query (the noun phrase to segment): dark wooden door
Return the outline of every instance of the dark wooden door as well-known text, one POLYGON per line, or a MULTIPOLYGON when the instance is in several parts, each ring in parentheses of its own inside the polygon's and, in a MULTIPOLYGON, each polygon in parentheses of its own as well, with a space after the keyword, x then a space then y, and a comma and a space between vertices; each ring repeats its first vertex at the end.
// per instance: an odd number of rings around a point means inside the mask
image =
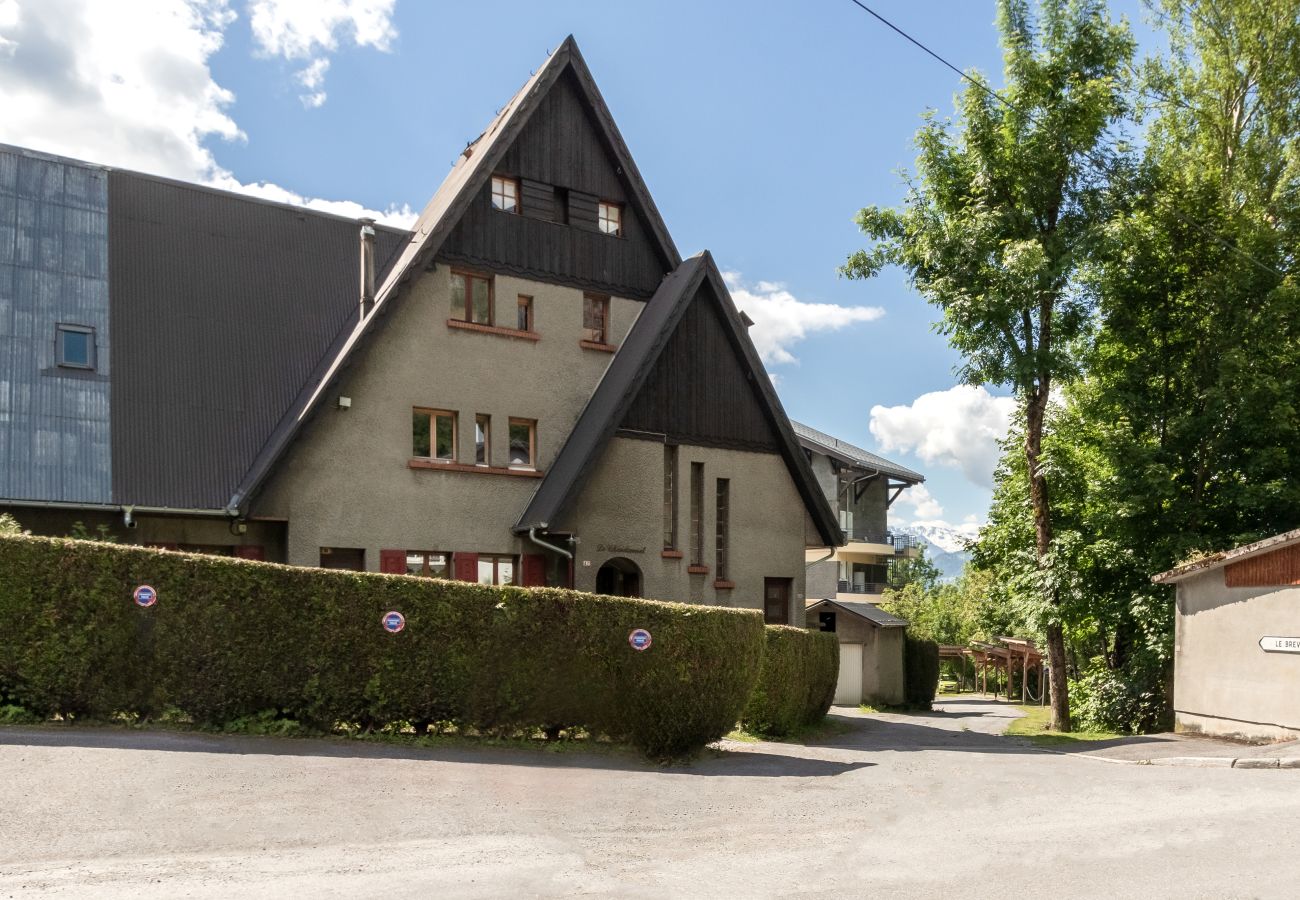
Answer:
POLYGON ((764 621, 769 624, 789 624, 790 618, 790 601, 792 590, 792 578, 764 578, 764 621))
POLYGON ((326 548, 322 547, 320 553, 320 568, 365 571, 364 549, 358 548, 326 548))

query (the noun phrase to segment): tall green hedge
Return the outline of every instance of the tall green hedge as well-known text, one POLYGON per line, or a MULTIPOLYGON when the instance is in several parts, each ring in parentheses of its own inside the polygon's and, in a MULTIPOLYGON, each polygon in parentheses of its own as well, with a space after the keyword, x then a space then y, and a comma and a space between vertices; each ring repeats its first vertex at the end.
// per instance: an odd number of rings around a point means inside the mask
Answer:
POLYGON ((452 581, 310 569, 91 542, 22 536, 0 536, 0 695, 43 715, 135 713, 149 718, 174 707, 204 724, 220 725, 267 710, 329 730, 341 723, 448 722, 481 730, 582 727, 635 745, 654 758, 686 754, 734 728, 758 675, 764 640, 762 620, 755 612, 589 595, 554 589, 499 588, 452 581), (156 587, 160 600, 150 609, 135 605, 131 593, 140 583, 156 587), (382 630, 381 617, 390 609, 405 614, 406 630, 394 635, 382 630), (639 653, 628 646, 629 632, 639 626, 652 632, 652 647, 639 653))
POLYGON ((939 675, 939 648, 937 642, 907 635, 904 650, 905 674, 905 701, 908 707, 926 710, 931 709, 938 685, 939 675))
POLYGON ((771 736, 784 736, 798 729, 822 721, 833 700, 838 676, 839 650, 835 634, 769 624, 766 628, 766 644, 760 676, 744 712, 743 724, 750 732, 771 736))

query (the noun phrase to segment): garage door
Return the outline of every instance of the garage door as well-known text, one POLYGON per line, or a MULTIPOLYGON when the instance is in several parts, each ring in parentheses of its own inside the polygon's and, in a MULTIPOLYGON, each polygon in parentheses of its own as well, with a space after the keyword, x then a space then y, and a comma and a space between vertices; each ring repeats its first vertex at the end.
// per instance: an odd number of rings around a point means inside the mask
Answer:
POLYGON ((862 701, 862 679, 863 645, 859 643, 840 643, 840 663, 839 674, 834 702, 838 705, 847 705, 858 706, 862 701))

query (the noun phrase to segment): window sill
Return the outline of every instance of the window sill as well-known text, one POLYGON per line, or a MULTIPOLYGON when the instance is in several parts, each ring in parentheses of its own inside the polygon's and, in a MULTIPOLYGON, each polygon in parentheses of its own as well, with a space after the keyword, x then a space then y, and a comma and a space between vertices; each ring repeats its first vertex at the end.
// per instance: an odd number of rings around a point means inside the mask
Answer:
POLYGON ((584 349, 594 350, 603 352, 612 353, 616 352, 618 348, 616 345, 602 343, 581 339, 578 344, 584 349))
POLYGON ((690 574, 707 574, 709 571, 709 567, 705 565, 698 565, 692 564, 687 567, 687 572, 690 574))
POLYGON ((661 551, 661 557, 667 559, 682 559, 684 556, 683 552, 679 550, 669 549, 665 549, 661 551))
POLYGON ((729 590, 735 588, 735 583, 729 580, 718 579, 714 581, 713 586, 715 589, 722 590, 729 590))
POLYGON ((540 333, 533 331, 527 331, 483 324, 454 319, 447 319, 448 328, 458 329, 494 335, 537 342, 541 337, 540 333))
POLYGON ((410 458, 407 466, 412 469, 429 469, 452 472, 513 476, 519 477, 538 478, 543 476, 543 472, 533 469, 511 468, 464 464, 452 462, 440 462, 435 460, 420 458, 410 458))

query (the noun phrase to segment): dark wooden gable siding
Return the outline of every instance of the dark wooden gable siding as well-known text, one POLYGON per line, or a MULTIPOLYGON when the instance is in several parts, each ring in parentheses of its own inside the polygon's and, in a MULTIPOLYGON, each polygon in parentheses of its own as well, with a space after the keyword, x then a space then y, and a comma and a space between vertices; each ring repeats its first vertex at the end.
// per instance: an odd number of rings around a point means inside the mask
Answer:
POLYGON ((629 196, 619 166, 594 121, 573 75, 566 71, 548 93, 497 168, 498 173, 521 179, 521 215, 510 214, 491 209, 490 183, 475 198, 438 253, 439 259, 637 299, 650 298, 669 268, 629 196), (617 238, 597 232, 596 203, 599 198, 624 203, 624 237, 617 238))
POLYGON ((1230 588, 1241 587, 1290 586, 1300 585, 1300 546, 1294 545, 1228 564, 1225 568, 1225 586, 1230 588))
POLYGON ((710 285, 706 281, 697 292, 621 423, 622 429, 665 434, 670 440, 682 443, 777 453, 779 440, 753 382, 753 375, 731 342, 710 285))

